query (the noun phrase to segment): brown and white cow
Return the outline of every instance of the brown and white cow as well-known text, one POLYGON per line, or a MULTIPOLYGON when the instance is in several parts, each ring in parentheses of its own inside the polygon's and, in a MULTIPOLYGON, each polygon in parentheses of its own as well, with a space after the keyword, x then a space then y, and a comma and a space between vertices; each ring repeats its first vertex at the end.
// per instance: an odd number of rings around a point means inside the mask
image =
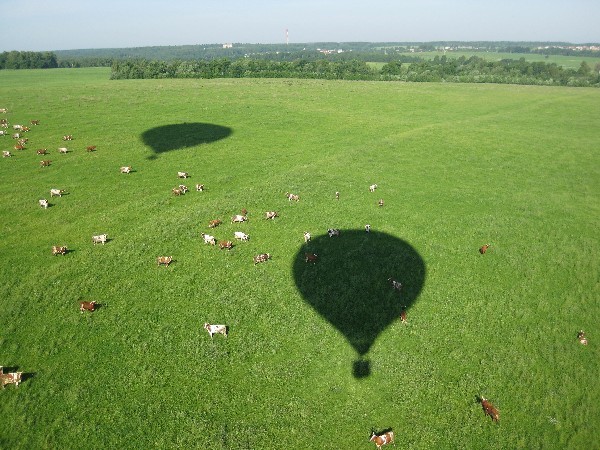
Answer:
POLYGON ((381 198, 378 202, 378 206, 381 207, 385 206, 384 205, 384 200, 382 199, 381 198))
POLYGON ((15 150, 24 150, 26 148, 24 144, 16 144, 14 147, 15 150))
POLYGON ((305 253, 305 262, 308 263, 310 262, 314 264, 315 263, 316 263, 318 259, 318 255, 317 254, 309 253, 305 253))
POLYGON ((311 239, 311 234, 309 232, 305 232, 303 233, 304 241, 305 243, 309 242, 311 239))
POLYGON ((196 184, 196 191, 200 192, 204 191, 205 188, 203 184, 196 184))
POLYGON ((369 232, 370 234, 371 228, 370 224, 366 224, 365 226, 365 230, 368 234, 369 232))
POLYGON ((171 263, 173 259, 172 256, 160 256, 158 257, 157 258, 157 265, 160 266, 161 264, 167 266, 171 263))
POLYGON ((485 254, 490 246, 490 244, 486 244, 481 247, 480 246, 479 253, 481 254, 485 254))
POLYGON ((49 205, 47 199, 40 199, 39 202, 40 207, 47 209, 49 205))
POLYGON ((127 174, 131 173, 132 169, 132 167, 130 166, 123 166, 121 167, 120 168, 120 173, 124 173, 127 174))
POLYGON ((84 311, 88 311, 92 312, 96 309, 96 305, 97 305, 96 301, 86 302, 88 301, 81 301, 80 304, 80 310, 82 314, 84 311))
POLYGON ((228 333, 228 327, 225 325, 212 325, 208 323, 205 323, 203 327, 209 334, 211 338, 212 338, 214 334, 221 334, 227 337, 228 333))
POLYGON ((182 192, 182 193, 186 194, 185 193, 189 192, 189 190, 187 186, 185 185, 180 184, 179 187, 179 188, 182 192))
POLYGON ((370 442, 374 442, 377 448, 377 449, 381 449, 382 446, 392 443, 394 443, 394 432, 391 430, 378 435, 373 431, 371 436, 370 438, 370 442))
POLYGON ((69 141, 73 140, 73 136, 71 135, 65 135, 61 138, 65 141, 69 141))
POLYGON ((68 250, 66 246, 52 246, 52 255, 55 256, 59 254, 61 255, 65 255, 66 254, 68 250))
POLYGON ((277 217, 278 217, 278 213, 275 211, 267 211, 265 214, 265 218, 268 219, 273 219, 277 217))
POLYGON ((92 241, 94 245, 100 243, 104 245, 107 241, 107 234, 102 234, 100 235, 93 235, 92 237, 92 241))
POLYGON ((340 230, 338 229, 328 229, 327 232, 329 237, 338 236, 340 235, 340 230))
POLYGON ((215 219, 210 221, 208 227, 210 228, 214 228, 223 223, 222 222, 222 221, 218 219, 215 219))
POLYGON ((40 161, 40 167, 45 167, 50 166, 50 165, 52 161, 50 160, 44 160, 40 161))
POLYGON ((264 253, 266 254, 260 254, 254 257, 254 265, 256 265, 258 263, 264 262, 270 259, 271 257, 272 256, 268 253, 264 253))
POLYGON ((62 193, 63 195, 65 192, 65 190, 60 189, 56 189, 54 188, 50 190, 51 197, 56 196, 62 197, 62 193))
POLYGON ((222 249, 229 249, 233 248, 233 244, 232 241, 226 240, 224 240, 219 242, 219 248, 222 249))
POLYGON ((39 155, 46 155, 48 153, 47 150, 48 149, 38 149, 37 151, 36 149, 36 154, 39 155))
POLYGON ((499 420, 499 413, 498 411, 490 401, 483 397, 480 397, 480 401, 482 406, 485 413, 486 414, 490 416, 494 422, 498 422, 499 420))
POLYGON ((188 178, 189 176, 190 175, 186 172, 179 171, 177 174, 178 178, 188 178))
POLYGON ((340 196, 340 195, 339 191, 336 191, 335 194, 335 199, 338 200, 339 200, 340 196))
POLYGON ((579 342, 583 345, 588 345, 588 341, 583 330, 581 330, 580 332, 579 330, 577 337, 579 342))
POLYGON ((286 191, 286 196, 290 202, 293 201, 299 201, 299 196, 295 194, 287 192, 286 191))
POLYGON ((231 220, 231 223, 239 223, 244 222, 248 220, 246 216, 242 215, 234 215, 231 220))
POLYGON ((94 145, 90 146, 87 146, 86 149, 87 152, 92 152, 96 151, 97 147, 94 145))
POLYGON ((10 384, 14 384, 17 388, 20 383, 21 383, 22 379, 22 372, 4 373, 3 370, 2 366, 0 366, 0 383, 2 388, 4 388, 4 386, 10 384))
POLYGON ((35 126, 39 125, 40 123, 40 121, 38 120, 31 120, 30 123, 35 126))
POLYGON ((216 245, 216 241, 215 237, 204 233, 201 233, 202 238, 203 236, 204 242, 205 244, 216 245))
POLYGON ((8 111, 8 109, 6 108, 0 108, 0 113, 7 113, 8 111))

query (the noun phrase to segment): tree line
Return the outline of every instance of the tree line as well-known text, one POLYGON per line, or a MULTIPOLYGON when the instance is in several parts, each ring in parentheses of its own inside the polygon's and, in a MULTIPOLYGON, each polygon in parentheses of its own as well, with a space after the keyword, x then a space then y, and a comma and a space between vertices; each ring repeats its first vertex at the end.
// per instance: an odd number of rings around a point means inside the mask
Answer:
POLYGON ((400 59, 384 64, 380 70, 364 62, 355 59, 335 61, 323 59, 313 60, 276 61, 264 59, 244 59, 232 60, 225 58, 208 61, 154 61, 143 59, 114 61, 111 68, 111 79, 201 78, 301 78, 386 81, 480 83, 520 84, 558 86, 600 87, 600 74, 583 61, 578 70, 565 68, 554 63, 536 62, 529 62, 522 58, 518 60, 507 59, 499 61, 490 61, 476 56, 455 58, 441 57, 437 56, 433 59, 407 62, 400 59))
POLYGON ((0 69, 37 69, 58 68, 58 60, 56 54, 52 52, 27 52, 12 51, 0 53, 0 69))

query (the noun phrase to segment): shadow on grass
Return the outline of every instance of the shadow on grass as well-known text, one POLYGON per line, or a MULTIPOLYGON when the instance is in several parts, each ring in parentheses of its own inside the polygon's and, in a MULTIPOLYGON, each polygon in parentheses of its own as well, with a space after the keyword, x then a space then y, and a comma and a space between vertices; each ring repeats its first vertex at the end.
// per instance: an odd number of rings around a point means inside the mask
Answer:
POLYGON ((405 241, 384 233, 353 230, 341 230, 340 235, 331 237, 326 234, 315 238, 302 246, 294 259, 293 272, 296 284, 305 301, 333 326, 342 333, 358 354, 358 360, 353 362, 353 375, 357 378, 368 377, 371 372, 370 363, 365 357, 378 336, 392 323, 399 319, 403 309, 408 310, 418 297, 424 284, 426 270, 424 261, 415 249, 405 241), (319 257, 314 265, 305 261, 305 253, 313 253, 319 257), (400 291, 394 289, 388 279, 392 278, 403 285, 400 291))
POLYGON ((149 129, 142 133, 141 137, 144 144, 150 147, 154 153, 147 159, 156 159, 159 154, 171 151, 217 141, 225 138, 231 135, 233 129, 219 125, 206 123, 183 123, 175 124, 165 125, 149 129))

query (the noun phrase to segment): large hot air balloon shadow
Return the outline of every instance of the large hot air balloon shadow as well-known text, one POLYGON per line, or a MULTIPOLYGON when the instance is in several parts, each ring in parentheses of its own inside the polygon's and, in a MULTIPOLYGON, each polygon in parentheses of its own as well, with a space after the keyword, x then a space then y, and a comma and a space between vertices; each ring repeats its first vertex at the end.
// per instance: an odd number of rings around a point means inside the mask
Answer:
POLYGON ((419 296, 424 283, 426 272, 424 261, 416 250, 405 241, 385 233, 353 230, 341 230, 340 235, 331 237, 326 234, 312 239, 300 248, 293 263, 293 271, 296 284, 306 302, 332 325, 342 333, 358 354, 358 358, 353 364, 354 377, 361 378, 370 375, 370 363, 365 357, 381 332, 392 323, 399 319, 403 309, 409 309, 419 296), (316 254, 318 258, 314 264, 305 260, 306 253, 316 254), (394 289, 390 282, 390 277, 403 285, 400 291, 394 289))
POLYGON ((207 123, 180 123, 160 126, 146 130, 142 133, 141 138, 144 144, 150 147, 154 153, 148 159, 155 159, 161 153, 195 146, 201 144, 210 143, 228 137, 232 132, 231 128, 219 125, 207 123))

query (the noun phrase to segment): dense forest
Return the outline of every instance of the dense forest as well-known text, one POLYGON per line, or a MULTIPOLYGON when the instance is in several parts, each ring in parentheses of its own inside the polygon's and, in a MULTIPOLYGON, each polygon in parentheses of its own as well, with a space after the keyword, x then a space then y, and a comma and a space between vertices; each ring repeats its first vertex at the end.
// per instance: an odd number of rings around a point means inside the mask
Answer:
POLYGON ((155 78, 306 78, 387 81, 498 83, 573 86, 600 86, 600 66, 592 68, 585 62, 576 70, 545 62, 528 62, 523 58, 492 61, 476 56, 451 58, 452 50, 468 51, 472 53, 492 51, 518 54, 541 52, 567 54, 584 51, 594 56, 600 56, 600 52, 594 50, 597 46, 580 46, 578 51, 568 44, 561 43, 455 42, 431 42, 427 43, 323 43, 301 44, 223 44, 132 48, 126 49, 99 49, 50 52, 5 52, 0 54, 0 69, 23 69, 89 67, 111 67, 111 79, 155 78), (418 56, 421 52, 441 49, 448 50, 448 55, 438 56, 432 59, 418 56), (369 63, 384 63, 380 69, 369 63))

